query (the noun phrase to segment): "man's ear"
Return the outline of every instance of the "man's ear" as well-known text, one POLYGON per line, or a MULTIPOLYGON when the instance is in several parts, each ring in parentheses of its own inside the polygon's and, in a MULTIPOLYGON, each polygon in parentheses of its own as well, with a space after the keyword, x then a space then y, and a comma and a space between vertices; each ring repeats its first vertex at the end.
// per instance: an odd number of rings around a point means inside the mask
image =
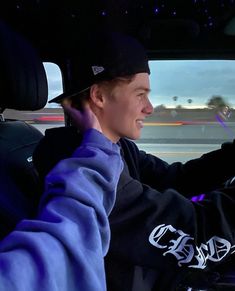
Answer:
POLYGON ((90 96, 91 102, 99 108, 103 108, 104 103, 105 101, 104 90, 102 90, 101 86, 100 86, 97 84, 93 84, 90 89, 90 96))

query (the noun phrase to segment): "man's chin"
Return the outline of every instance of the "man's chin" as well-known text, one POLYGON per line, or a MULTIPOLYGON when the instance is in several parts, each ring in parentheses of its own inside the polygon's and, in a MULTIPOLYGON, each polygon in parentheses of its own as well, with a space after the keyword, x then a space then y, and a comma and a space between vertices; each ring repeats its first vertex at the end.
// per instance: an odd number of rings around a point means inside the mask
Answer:
POLYGON ((126 135, 125 137, 132 140, 136 140, 140 138, 141 134, 140 136, 140 132, 139 134, 134 134, 126 135))

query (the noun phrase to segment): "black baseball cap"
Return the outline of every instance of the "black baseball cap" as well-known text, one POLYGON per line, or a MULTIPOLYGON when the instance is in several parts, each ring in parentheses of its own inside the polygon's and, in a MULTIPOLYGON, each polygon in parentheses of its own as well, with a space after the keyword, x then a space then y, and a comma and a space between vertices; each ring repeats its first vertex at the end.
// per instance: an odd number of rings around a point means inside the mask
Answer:
POLYGON ((59 104, 63 98, 71 97, 84 91, 94 84, 102 81, 106 81, 121 77, 130 76, 139 73, 146 73, 150 74, 150 69, 149 69, 147 53, 141 43, 134 38, 118 32, 105 32, 97 33, 83 42, 77 52, 76 58, 71 62, 73 75, 73 79, 71 84, 70 89, 48 102, 50 103, 54 102, 59 104))

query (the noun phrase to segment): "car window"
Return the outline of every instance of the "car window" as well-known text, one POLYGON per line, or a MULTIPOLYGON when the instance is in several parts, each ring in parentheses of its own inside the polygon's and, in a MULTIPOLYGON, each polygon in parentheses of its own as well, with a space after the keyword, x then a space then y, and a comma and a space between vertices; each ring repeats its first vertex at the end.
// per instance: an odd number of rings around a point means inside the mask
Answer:
POLYGON ((154 113, 146 119, 141 137, 137 142, 139 148, 152 153, 169 162, 180 161, 184 161, 201 156, 204 153, 220 147, 221 143, 233 140, 235 133, 235 113, 234 109, 235 103, 235 62, 232 60, 198 60, 174 61, 170 60, 168 61, 150 61, 151 74, 150 77, 151 88, 150 99, 154 107, 154 113))
MULTIPOLYGON (((62 76, 59 66, 53 63, 49 62, 44 62, 43 64, 46 72, 48 84, 48 101, 49 101, 60 94, 63 93, 62 76)), ((58 104, 54 103, 48 103, 47 101, 46 108, 61 108, 58 104)))
MULTIPOLYGON (((149 97, 154 107, 154 111, 152 115, 145 120, 145 125, 140 139, 135 141, 139 148, 155 155, 169 162, 180 161, 184 162, 193 158, 200 157, 203 153, 220 148, 222 142, 232 141, 235 135, 235 61, 231 60, 185 60, 181 61, 169 60, 154 61, 150 61, 150 66, 151 72, 150 77, 151 91, 149 97)), ((47 103, 44 109, 32 112, 20 112, 12 110, 6 110, 4 113, 5 118, 12 118, 25 120, 36 127, 44 133, 47 128, 59 126, 63 126, 64 122, 64 115, 62 110, 59 105, 47 103)), ((48 101, 63 92, 62 79, 61 71, 57 65, 52 63, 44 63, 45 68, 48 80, 49 94, 48 101)))

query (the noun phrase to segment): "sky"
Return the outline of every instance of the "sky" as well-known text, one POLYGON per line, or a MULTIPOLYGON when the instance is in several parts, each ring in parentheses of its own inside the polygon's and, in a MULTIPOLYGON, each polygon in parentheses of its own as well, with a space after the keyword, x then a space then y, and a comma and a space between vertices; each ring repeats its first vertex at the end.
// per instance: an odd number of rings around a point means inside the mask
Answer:
POLYGON ((219 95, 223 97, 225 101, 229 103, 232 107, 235 106, 235 61, 231 60, 227 61, 215 60, 210 61, 202 60, 198 60, 196 61, 156 61, 150 62, 151 71, 150 82, 152 91, 151 98, 152 103, 156 106, 160 104, 163 104, 169 107, 180 105, 186 107, 205 107, 209 99, 214 95, 219 95), (174 95, 178 97, 176 102, 173 99, 174 95), (192 103, 188 104, 188 99, 192 99, 192 103))
MULTIPOLYGON (((198 108, 205 107, 209 99, 214 95, 220 95, 231 107, 235 107, 235 60, 199 60, 193 61, 149 61, 151 71, 150 80, 151 91, 150 95, 150 99, 154 107, 163 104, 167 107, 181 106, 191 108, 198 108), (177 96, 177 101, 174 100, 173 96, 177 96), (191 104, 187 101, 191 99, 191 104)), ((45 63, 44 64, 48 78, 49 94, 49 100, 60 94, 62 91, 62 80, 59 68, 55 64, 45 63)), ((54 107, 55 105, 48 104, 48 107, 54 107)))

